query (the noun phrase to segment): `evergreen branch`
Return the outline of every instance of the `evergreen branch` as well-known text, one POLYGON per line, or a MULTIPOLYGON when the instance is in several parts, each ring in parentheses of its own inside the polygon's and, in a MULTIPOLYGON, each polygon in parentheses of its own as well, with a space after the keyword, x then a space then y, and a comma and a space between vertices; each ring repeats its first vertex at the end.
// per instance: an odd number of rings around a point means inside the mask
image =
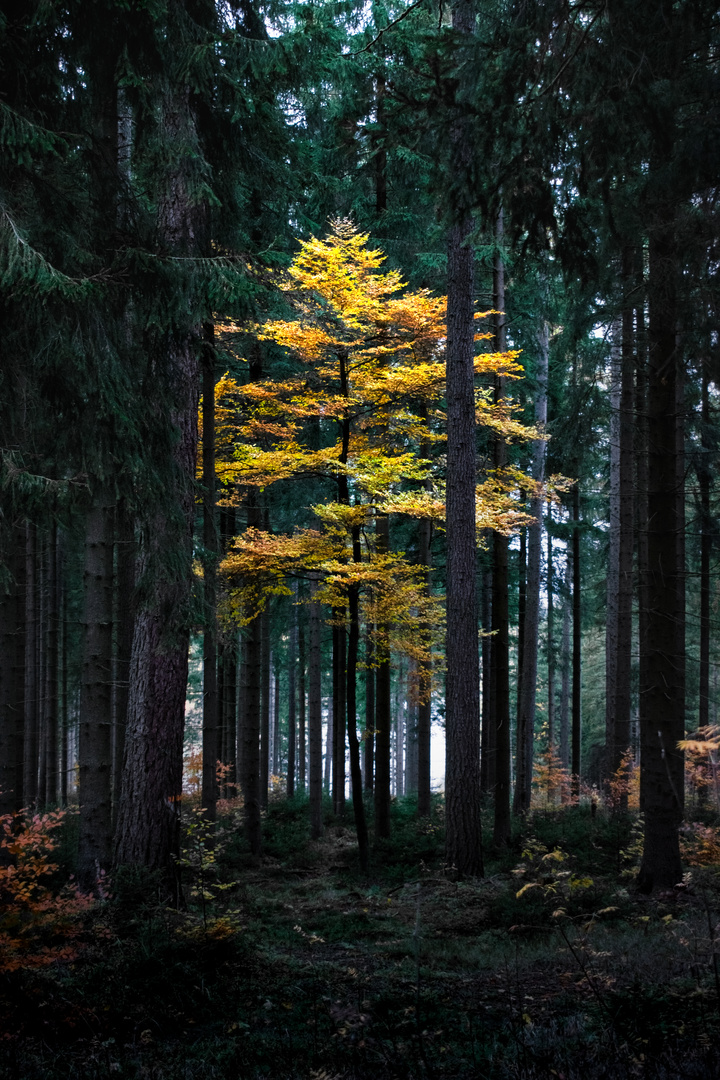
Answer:
POLYGON ((411 12, 422 4, 425 0, 417 0, 412 4, 398 17, 394 20, 390 22, 387 26, 380 30, 376 37, 371 40, 366 46, 359 50, 346 54, 349 56, 357 56, 370 50, 382 37, 386 32, 394 27, 406 18, 411 12))
POLYGON ((70 277, 55 267, 25 239, 6 209, 0 206, 0 237, 5 236, 6 242, 0 245, 0 286, 23 285, 27 288, 36 288, 39 292, 46 293, 56 290, 66 295, 83 293, 92 279, 70 277))

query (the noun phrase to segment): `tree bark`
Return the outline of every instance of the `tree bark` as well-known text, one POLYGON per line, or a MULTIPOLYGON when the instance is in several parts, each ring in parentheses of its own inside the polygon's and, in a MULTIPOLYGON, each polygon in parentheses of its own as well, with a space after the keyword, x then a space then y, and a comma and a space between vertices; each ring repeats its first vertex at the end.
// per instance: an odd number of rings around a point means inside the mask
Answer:
MULTIPOLYGON (((482 875, 483 870, 480 807, 480 754, 479 659, 476 587, 476 533, 475 510, 476 472, 474 373, 474 253, 469 239, 473 223, 466 214, 454 223, 449 236, 446 369, 447 432, 446 531, 447 555, 446 712, 446 863, 462 876, 482 875)), ((473 3, 457 1, 453 7, 452 20, 454 30, 466 35, 473 34, 475 19, 473 3)), ((468 164, 470 132, 457 120, 451 134, 460 163, 468 164)))
POLYGON ((270 688, 270 626, 269 607, 266 605, 260 618, 261 626, 261 720, 260 743, 260 796, 262 809, 267 809, 269 800, 270 752, 270 735, 271 713, 270 688))
POLYGON ((212 822, 216 820, 216 805, 218 796, 217 765, 220 756, 218 682, 217 585, 218 536, 215 515, 216 489, 215 466, 215 354, 213 344, 214 331, 211 325, 204 330, 208 342, 203 359, 202 382, 203 404, 202 408, 203 502, 203 596, 204 606, 203 653, 202 767, 202 782, 201 801, 206 820, 212 822))
POLYGON ((546 513, 547 555, 547 674, 548 684, 548 754, 551 761, 555 753, 556 732, 555 727, 555 676, 556 672, 555 643, 554 567, 553 540, 552 532, 553 522, 552 503, 549 502, 546 513))
POLYGON ((38 770, 39 732, 38 717, 39 699, 38 676, 38 642, 37 579, 37 530, 33 523, 27 522, 26 527, 25 564, 25 648, 23 750, 24 771, 23 776, 23 802, 26 807, 36 807, 38 794, 38 770))
POLYGON ((310 587, 311 598, 310 611, 310 622, 308 700, 309 772, 310 825, 312 838, 316 839, 323 835, 322 788, 322 712, 321 667, 321 617, 320 606, 315 597, 318 582, 311 578, 310 587))
POLYGON ((78 774, 80 817, 78 859, 78 878, 85 887, 91 887, 110 866, 112 849, 112 672, 114 502, 109 491, 101 488, 94 496, 86 516, 85 559, 83 578, 84 611, 83 616, 84 632, 78 774))
MULTIPOLYGON (((511 831, 510 799, 511 783, 510 686, 509 673, 508 547, 507 537, 494 531, 492 555, 491 627, 493 632, 491 650, 491 708, 494 732, 492 742, 494 749, 494 761, 488 772, 494 776, 494 814, 493 843, 498 849, 507 845, 511 831)), ((495 315, 495 348, 498 353, 506 350, 504 266, 502 256, 498 246, 494 263, 493 286, 495 315)), ((493 455, 495 468, 501 470, 507 465, 507 448, 504 438, 497 436, 494 441, 493 455)), ((505 395, 505 379, 498 376, 495 380, 494 397, 496 403, 500 403, 505 395)), ((503 213, 501 207, 496 221, 496 238, 499 246, 503 239, 503 213)))
POLYGON ((121 502, 116 511, 116 563, 115 586, 115 640, 113 682, 113 724, 112 775, 113 823, 116 823, 120 803, 129 693, 129 680, 134 624, 134 600, 136 555, 134 521, 125 503, 121 502))
MULTIPOLYGON (((517 773, 515 795, 515 812, 523 814, 529 811, 532 791, 534 737, 538 667, 543 499, 534 493, 528 508, 535 522, 527 528, 528 542, 526 606, 525 612, 517 739, 517 773)), ((547 422, 547 394, 549 347, 548 325, 544 320, 538 338, 537 387, 535 401, 535 424, 543 432, 547 422)), ((538 486, 544 483, 546 441, 541 439, 533 441, 532 460, 532 477, 538 486)))
POLYGON ((364 763, 364 784, 367 791, 372 792, 374 785, 374 755, 375 733, 375 687, 376 675, 374 663, 374 651, 373 628, 371 624, 366 627, 366 645, 365 700, 365 727, 363 747, 364 763))
POLYGON ((580 503, 579 480, 573 488, 573 532, 572 536, 573 558, 573 604, 572 627, 573 641, 572 664, 572 736, 571 755, 572 791, 574 797, 579 799, 581 759, 581 717, 582 659, 581 584, 580 544, 580 503))
POLYGON ((298 783, 301 790, 305 790, 307 773, 306 730, 306 661, 305 638, 305 627, 298 608, 297 616, 298 634, 298 783))
POLYGON ((677 301, 675 275, 678 262, 673 218, 667 207, 658 207, 656 224, 650 235, 649 262, 648 479, 648 505, 647 566, 644 573, 645 635, 639 646, 645 657, 644 674, 648 682, 640 689, 641 765, 642 804, 645 817, 644 846, 638 884, 641 891, 673 887, 681 878, 678 830, 684 807, 684 756, 676 744, 684 737, 685 719, 684 671, 685 640, 684 577, 681 499, 683 486, 678 442, 680 363, 676 342, 677 301))
MULTIPOLYGON (((288 752, 286 790, 288 798, 292 798, 295 793, 297 716, 296 703, 296 673, 298 661, 298 610, 295 606, 293 620, 290 632, 288 674, 288 752)), ((295 588, 295 598, 297 595, 297 588, 295 588)))
MULTIPOLYGON (((117 824, 116 858, 117 864, 138 864, 165 871, 166 878, 176 880, 173 858, 178 849, 183 737, 189 639, 188 607, 192 585, 192 546, 199 387, 199 326, 181 325, 167 335, 164 362, 165 381, 154 390, 163 401, 171 400, 169 420, 176 437, 169 452, 167 501, 147 523, 138 574, 145 596, 134 630, 122 795, 117 824), (174 554, 172 566, 162 554, 170 549, 174 554)), ((174 152, 158 205, 158 229, 163 245, 176 256, 187 257, 203 250, 204 208, 193 199, 191 189, 196 133, 189 88, 174 86, 167 92, 162 108, 163 137, 174 152)))
POLYGON ((710 606, 711 588, 710 565, 712 550, 713 534, 710 504, 711 480, 711 453, 712 449, 710 419, 708 362, 705 358, 701 363, 701 393, 700 416, 701 452, 697 470, 700 500, 701 551, 700 556, 700 634, 698 688, 698 727, 702 729, 710 724, 710 606))
MULTIPOLYGON (((376 658, 375 729, 375 773, 374 796, 375 834, 377 838, 388 838, 390 834, 391 730, 391 688, 390 655, 387 627, 379 623, 377 630, 376 658)), ((389 552, 389 523, 387 515, 378 515, 376 525, 376 548, 379 555, 389 552)))

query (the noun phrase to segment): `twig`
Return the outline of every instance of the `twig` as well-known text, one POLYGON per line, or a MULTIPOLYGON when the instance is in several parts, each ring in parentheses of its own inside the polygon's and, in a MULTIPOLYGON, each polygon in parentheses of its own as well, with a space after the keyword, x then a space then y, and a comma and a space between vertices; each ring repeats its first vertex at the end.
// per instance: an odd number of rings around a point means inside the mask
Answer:
POLYGON ((387 26, 380 30, 376 37, 369 42, 366 46, 359 50, 346 54, 349 56, 357 56, 370 50, 381 38, 386 32, 395 26, 408 16, 411 12, 422 4, 425 0, 417 0, 412 4, 397 18, 389 23, 387 26))

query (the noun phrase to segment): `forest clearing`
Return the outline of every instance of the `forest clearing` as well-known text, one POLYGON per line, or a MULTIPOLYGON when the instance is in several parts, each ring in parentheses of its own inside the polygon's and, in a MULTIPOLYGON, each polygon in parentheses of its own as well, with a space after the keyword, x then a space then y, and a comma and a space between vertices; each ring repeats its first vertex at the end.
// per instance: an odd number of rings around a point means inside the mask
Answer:
POLYGON ((162 1080, 571 1077, 714 1077, 720 1074, 720 735, 718 543, 720 12, 709 0, 425 0, 369 4, 340 0, 29 0, 0 4, 0 1047, 0 1069, 14 1080, 124 1076, 162 1080))

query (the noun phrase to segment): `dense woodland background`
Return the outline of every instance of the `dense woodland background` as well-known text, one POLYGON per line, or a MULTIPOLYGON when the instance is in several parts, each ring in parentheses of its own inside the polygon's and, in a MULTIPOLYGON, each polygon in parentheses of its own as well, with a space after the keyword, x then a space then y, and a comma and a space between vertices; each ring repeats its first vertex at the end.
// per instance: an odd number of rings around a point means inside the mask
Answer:
MULTIPOLYGON (((182 909, 219 902, 221 886, 204 881, 231 834, 247 875, 278 856, 278 805, 294 820, 296 846, 354 828, 353 874, 386 874, 409 835, 430 837, 443 882, 477 882, 487 861, 511 859, 534 817, 604 823, 617 862, 643 895, 666 897, 684 881, 681 855, 712 864, 720 747, 717 628, 719 13, 707 0, 378 4, 153 0, 35 1, 0 4, 0 431, 0 811, 4 816, 3 885, 13 917, 3 930, 8 972, 34 965, 35 946, 16 938, 47 865, 33 864, 28 892, 16 891, 28 851, 51 853, 53 829, 64 831, 62 868, 78 880, 62 902, 96 909, 132 881, 182 909), (431 739, 447 753, 442 800, 431 790, 431 739)), ((529 844, 529 866, 545 857, 529 844)))

